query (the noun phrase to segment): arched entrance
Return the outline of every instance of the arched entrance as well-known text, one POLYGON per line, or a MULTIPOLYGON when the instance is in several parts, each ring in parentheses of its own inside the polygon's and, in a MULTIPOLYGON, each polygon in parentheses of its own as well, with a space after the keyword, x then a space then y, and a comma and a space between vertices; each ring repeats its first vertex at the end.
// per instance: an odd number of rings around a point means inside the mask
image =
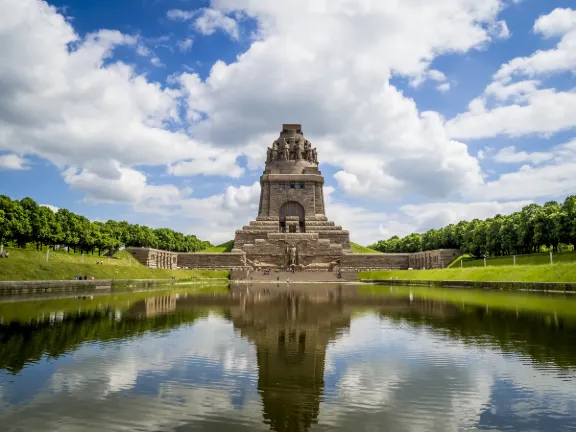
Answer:
MULTIPOLYGON (((280 232, 287 232, 286 226, 286 217, 298 217, 299 223, 299 232, 305 232, 305 212, 304 207, 299 203, 294 201, 290 201, 283 204, 280 209, 280 232)), ((292 224, 289 229, 290 232, 296 232, 295 228, 292 224)))

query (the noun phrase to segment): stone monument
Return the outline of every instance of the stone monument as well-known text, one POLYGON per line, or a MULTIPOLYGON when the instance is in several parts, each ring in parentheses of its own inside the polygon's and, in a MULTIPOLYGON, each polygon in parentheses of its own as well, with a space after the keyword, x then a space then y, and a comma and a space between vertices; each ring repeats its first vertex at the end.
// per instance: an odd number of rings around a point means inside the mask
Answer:
POLYGON ((298 271, 307 270, 328 270, 343 253, 351 253, 349 237, 349 233, 326 217, 323 189, 324 179, 318 168, 317 151, 305 137, 300 124, 284 124, 279 137, 267 150, 266 164, 260 180, 261 190, 258 215, 256 219, 236 232, 233 252, 244 252, 248 262, 259 267, 298 271))
POLYGON ((279 272, 288 272, 292 275, 282 275, 282 281, 337 281, 341 279, 356 280, 358 271, 411 269, 415 268, 444 268, 462 252, 450 249, 410 253, 377 253, 369 254, 353 253, 350 247, 349 232, 328 219, 326 214, 323 189, 324 179, 319 169, 318 152, 305 137, 300 124, 284 124, 278 138, 266 150, 265 168, 260 179, 261 190, 257 218, 235 232, 234 247, 230 253, 176 253, 145 248, 128 248, 137 260, 150 267, 213 270, 230 270, 232 280, 249 279, 280 280, 279 272))

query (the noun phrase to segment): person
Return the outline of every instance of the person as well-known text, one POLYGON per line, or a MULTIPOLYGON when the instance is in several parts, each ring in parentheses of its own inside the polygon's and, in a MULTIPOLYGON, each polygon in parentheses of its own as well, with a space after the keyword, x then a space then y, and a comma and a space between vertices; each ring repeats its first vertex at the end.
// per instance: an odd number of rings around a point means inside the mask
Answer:
POLYGON ((5 258, 8 258, 9 254, 9 253, 7 250, 5 253, 5 258))
POLYGON ((92 275, 91 280, 94 280, 94 276, 93 277, 92 275))
POLYGON ((88 277, 86 276, 88 275, 84 275, 84 280, 87 280, 88 277))

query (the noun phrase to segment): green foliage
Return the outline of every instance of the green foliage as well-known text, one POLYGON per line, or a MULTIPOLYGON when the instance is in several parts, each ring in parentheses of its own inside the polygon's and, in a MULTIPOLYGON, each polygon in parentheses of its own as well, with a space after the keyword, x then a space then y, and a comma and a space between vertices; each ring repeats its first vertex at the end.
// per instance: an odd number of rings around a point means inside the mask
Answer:
POLYGON ((452 224, 440 229, 433 229, 421 234, 414 233, 402 238, 395 236, 385 240, 381 240, 368 247, 383 252, 415 252, 447 248, 457 248, 475 257, 491 256, 490 257, 537 253, 544 251, 563 252, 576 249, 576 195, 565 198, 563 205, 555 201, 550 201, 541 206, 537 204, 530 204, 521 210, 508 216, 498 215, 483 221, 477 219, 452 224))
POLYGON ((234 239, 219 245, 210 247, 204 250, 203 252, 214 253, 218 253, 229 252, 233 249, 234 243, 234 239))
POLYGON ((154 269, 146 267, 133 258, 131 254, 123 250, 116 253, 110 257, 103 258, 96 255, 76 253, 56 252, 50 252, 48 261, 46 261, 46 252, 28 249, 10 248, 4 248, 10 252, 10 259, 0 259, 0 280, 70 280, 79 275, 93 276, 97 279, 170 279, 174 277, 179 279, 204 278, 229 278, 229 272, 225 271, 195 270, 180 270, 154 269), (95 264, 102 260, 105 264, 95 264))
POLYGON ((96 250, 100 256, 102 252, 111 255, 122 246, 129 247, 149 247, 178 252, 191 252, 200 251, 212 246, 209 242, 200 240, 195 235, 185 235, 167 228, 152 229, 148 227, 122 221, 92 222, 83 216, 77 215, 65 209, 59 209, 56 213, 46 206, 40 206, 30 198, 25 198, 21 200, 12 200, 4 195, 0 195, 0 243, 23 248, 32 243, 40 251, 46 246, 56 250, 57 246, 64 247, 68 250, 95 253, 96 250))
POLYGON ((378 251, 370 248, 351 242, 350 244, 351 250, 352 248, 353 253, 368 254, 381 253, 378 251))
POLYGON ((386 280, 392 278, 408 280, 442 280, 465 281, 496 281, 519 282, 576 282, 576 263, 559 263, 552 265, 519 265, 511 267, 497 266, 462 268, 452 268, 432 270, 418 270, 408 271, 404 270, 394 271, 383 271, 359 272, 359 278, 363 280, 386 280))

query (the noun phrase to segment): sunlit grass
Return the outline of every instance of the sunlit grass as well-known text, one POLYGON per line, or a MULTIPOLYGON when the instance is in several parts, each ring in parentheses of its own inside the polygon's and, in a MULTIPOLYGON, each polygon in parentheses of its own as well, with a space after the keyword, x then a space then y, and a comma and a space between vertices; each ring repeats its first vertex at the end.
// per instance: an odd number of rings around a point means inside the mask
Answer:
POLYGON ((350 245, 351 250, 352 248, 353 253, 370 254, 376 254, 380 253, 380 252, 370 248, 351 242, 350 245))
POLYGON ((491 281, 514 282, 576 282, 576 263, 557 263, 559 264, 537 265, 497 266, 462 268, 457 267, 444 269, 432 270, 411 270, 359 272, 359 279, 382 280, 393 278, 407 280, 428 280, 435 281, 439 280, 462 281, 491 281))
POLYGON ((229 278, 229 271, 152 269, 143 265, 135 259, 126 251, 119 251, 111 257, 84 254, 84 258, 80 253, 50 252, 48 259, 46 261, 46 252, 27 249, 5 248, 9 253, 9 259, 0 258, 0 280, 70 280, 77 276, 93 276, 97 279, 170 279, 174 276, 178 279, 205 278, 229 278), (104 264, 95 264, 101 260, 104 264))
POLYGON ((213 253, 219 253, 230 252, 233 248, 234 244, 234 240, 231 240, 227 242, 207 249, 206 249, 200 252, 213 253))

